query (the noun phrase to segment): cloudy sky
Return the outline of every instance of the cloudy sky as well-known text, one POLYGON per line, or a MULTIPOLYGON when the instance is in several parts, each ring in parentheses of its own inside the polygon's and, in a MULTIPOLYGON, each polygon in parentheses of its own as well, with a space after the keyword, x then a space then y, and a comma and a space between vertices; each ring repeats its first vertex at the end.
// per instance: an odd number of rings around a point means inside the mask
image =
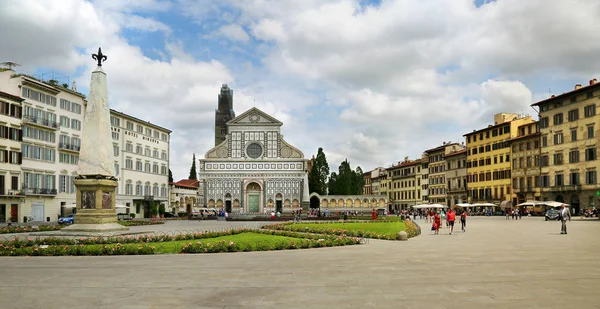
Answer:
POLYGON ((514 112, 536 115, 530 103, 571 90, 576 83, 587 84, 592 77, 600 78, 600 17, 600 0, 372 0, 127 0, 46 0, 0 0, 0 60, 21 63, 20 71, 38 74, 54 72, 58 81, 76 80, 80 91, 86 93, 94 63, 90 56, 100 45, 109 57, 103 68, 108 75, 111 107, 172 130, 171 167, 175 180, 188 177, 192 154, 202 157, 214 144, 214 113, 221 84, 228 83, 234 90, 234 109, 238 115, 255 105, 283 122, 282 132, 286 140, 301 149, 308 159, 322 146, 333 170, 347 157, 353 168, 358 164, 365 170, 391 165, 407 156, 413 158, 445 141, 463 141, 462 135, 493 122, 493 113, 514 112))

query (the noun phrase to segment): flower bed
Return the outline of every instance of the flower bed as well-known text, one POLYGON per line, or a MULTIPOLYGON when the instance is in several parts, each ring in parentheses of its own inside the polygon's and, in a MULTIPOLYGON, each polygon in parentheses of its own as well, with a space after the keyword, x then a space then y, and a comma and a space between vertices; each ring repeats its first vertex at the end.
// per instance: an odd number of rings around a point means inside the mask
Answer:
POLYGON ((417 229, 411 221, 410 231, 407 230, 407 221, 403 222, 393 221, 346 221, 344 222, 327 222, 295 223, 287 223, 266 225, 262 228, 274 230, 297 231, 301 231, 309 233, 323 234, 380 239, 397 240, 397 235, 400 231, 405 230, 410 238, 419 234, 413 231, 417 229))
POLYGON ((86 238, 72 239, 64 238, 16 239, 0 242, 0 256, 43 255, 126 255, 164 253, 191 253, 204 252, 209 253, 239 251, 258 251, 337 246, 361 243, 359 238, 342 237, 329 235, 315 235, 290 231, 238 229, 221 232, 208 232, 173 235, 150 235, 86 238), (216 245, 219 241, 208 241, 211 238, 237 235, 247 233, 287 237, 293 240, 282 243, 280 239, 273 241, 267 241, 252 243, 240 243, 234 242, 237 246, 225 249, 222 244, 216 245), (205 239, 205 242, 197 242, 190 246, 185 240, 205 239), (216 246, 216 249, 205 249, 203 248, 216 246), (161 250, 167 247, 168 250, 161 250))
POLYGON ((53 231, 60 230, 62 226, 54 225, 40 225, 36 227, 26 226, 22 227, 18 226, 14 226, 0 228, 0 234, 19 233, 30 233, 34 232, 53 231))
POLYGON ((160 220, 153 220, 149 221, 143 220, 132 220, 130 221, 119 221, 119 225, 120 224, 124 226, 142 226, 151 225, 164 224, 164 221, 160 220))

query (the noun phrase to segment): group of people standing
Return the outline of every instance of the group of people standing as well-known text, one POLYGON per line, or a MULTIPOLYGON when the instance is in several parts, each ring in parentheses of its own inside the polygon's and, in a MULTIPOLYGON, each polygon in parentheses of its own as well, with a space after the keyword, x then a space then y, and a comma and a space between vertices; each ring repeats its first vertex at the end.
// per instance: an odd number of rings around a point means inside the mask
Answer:
MULTIPOLYGON (((426 220, 428 221, 431 220, 432 224, 432 229, 435 235, 439 235, 439 233, 442 223, 442 219, 445 219, 446 223, 446 227, 448 227, 449 235, 453 234, 456 217, 456 212, 452 209, 450 209, 447 214, 443 211, 436 211, 430 210, 427 214, 426 220)), ((467 214, 463 209, 460 214, 461 229, 464 233, 466 230, 466 222, 467 214)))

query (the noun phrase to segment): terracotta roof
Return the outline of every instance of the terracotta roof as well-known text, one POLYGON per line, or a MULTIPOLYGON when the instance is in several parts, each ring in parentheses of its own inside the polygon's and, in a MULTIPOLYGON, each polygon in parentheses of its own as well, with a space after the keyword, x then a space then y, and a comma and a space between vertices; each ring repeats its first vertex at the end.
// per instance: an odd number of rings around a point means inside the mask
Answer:
POLYGON ((462 154, 466 152, 467 151, 466 148, 463 148, 463 149, 452 152, 444 156, 446 157, 462 154))
POLYGON ((400 164, 390 167, 388 167, 387 170, 393 170, 391 169, 401 168, 414 165, 421 163, 421 159, 416 159, 418 160, 412 160, 401 162, 398 163, 400 164))
POLYGON ((438 151, 444 149, 449 146, 456 145, 458 145, 458 143, 456 142, 452 143, 449 143, 439 146, 436 147, 431 149, 425 150, 425 153, 428 153, 438 151))
POLYGON ((172 183, 173 185, 181 187, 196 188, 200 187, 199 186, 199 181, 197 180, 185 179, 180 180, 180 181, 172 183))
POLYGON ((539 132, 533 132, 533 133, 525 135, 515 137, 510 139, 509 141, 512 141, 524 138, 531 137, 539 136, 542 134, 539 132))
POLYGON ((600 86, 600 82, 598 82, 594 81, 594 83, 589 85, 585 85, 578 89, 575 89, 559 95, 553 95, 549 98, 538 102, 536 103, 530 105, 532 106, 536 106, 556 100, 565 98, 572 95, 576 95, 581 93, 587 91, 594 89, 600 86))

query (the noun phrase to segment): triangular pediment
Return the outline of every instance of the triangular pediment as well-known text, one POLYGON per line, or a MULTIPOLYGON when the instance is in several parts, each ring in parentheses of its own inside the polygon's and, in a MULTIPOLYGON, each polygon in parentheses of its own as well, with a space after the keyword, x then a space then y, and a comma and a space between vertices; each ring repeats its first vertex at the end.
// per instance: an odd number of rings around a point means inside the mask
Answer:
POLYGON ((269 126, 269 125, 274 126, 282 126, 282 122, 281 122, 273 117, 255 107, 253 107, 247 111, 227 122, 228 126, 242 125, 246 126, 250 125, 269 126))

